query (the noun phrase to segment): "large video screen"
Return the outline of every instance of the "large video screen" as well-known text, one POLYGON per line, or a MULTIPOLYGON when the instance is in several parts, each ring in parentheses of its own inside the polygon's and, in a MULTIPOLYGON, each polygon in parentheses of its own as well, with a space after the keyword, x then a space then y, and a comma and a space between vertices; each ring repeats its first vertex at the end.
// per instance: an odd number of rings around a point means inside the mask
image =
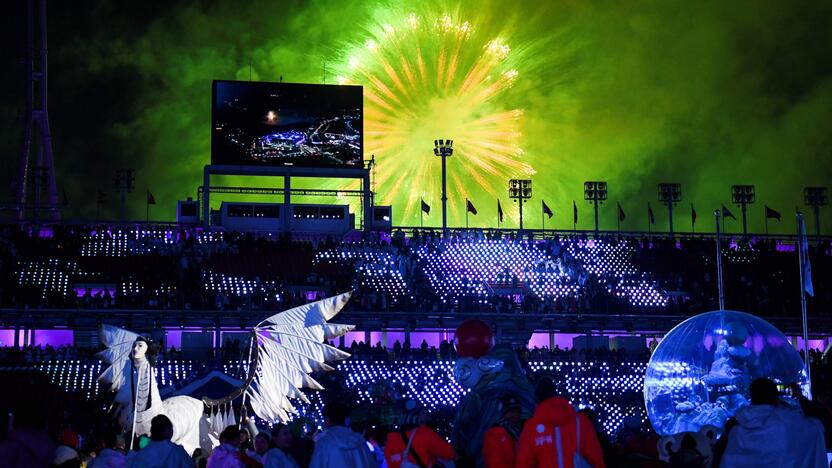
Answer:
POLYGON ((213 81, 212 132, 212 164, 232 165, 361 166, 363 155, 363 87, 354 86, 227 81, 213 81))

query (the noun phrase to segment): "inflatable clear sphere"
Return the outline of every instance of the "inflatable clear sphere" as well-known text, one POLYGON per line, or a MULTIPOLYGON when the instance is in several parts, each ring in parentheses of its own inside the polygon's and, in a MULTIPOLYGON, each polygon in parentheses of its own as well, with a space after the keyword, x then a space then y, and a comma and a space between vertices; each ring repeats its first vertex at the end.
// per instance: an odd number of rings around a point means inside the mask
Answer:
POLYGON ((659 435, 671 435, 686 431, 697 431, 706 424, 724 428, 725 423, 736 411, 750 402, 749 389, 750 383, 757 378, 766 377, 781 385, 798 384, 804 395, 809 395, 810 386, 803 360, 782 332, 766 321, 749 314, 733 311, 716 311, 701 314, 686 320, 671 330, 660 343, 652 355, 647 367, 644 386, 645 404, 650 421, 659 435))

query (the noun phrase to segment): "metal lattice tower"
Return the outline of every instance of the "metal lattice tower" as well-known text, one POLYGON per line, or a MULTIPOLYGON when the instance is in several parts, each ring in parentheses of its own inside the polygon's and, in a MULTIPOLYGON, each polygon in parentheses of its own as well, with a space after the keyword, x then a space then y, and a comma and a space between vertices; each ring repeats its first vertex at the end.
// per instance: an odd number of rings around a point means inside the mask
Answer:
POLYGON ((48 213, 48 218, 54 220, 60 219, 60 209, 56 181, 47 106, 47 42, 46 19, 46 0, 28 0, 27 5, 27 23, 26 42, 23 62, 26 74, 25 89, 25 109, 23 117, 23 131, 19 157, 19 164, 17 176, 13 183, 15 202, 12 208, 18 220, 25 220, 30 212, 33 219, 39 219, 42 212, 48 213), (41 196, 46 192, 46 202, 41 196), (37 43, 34 39, 37 32, 37 43))

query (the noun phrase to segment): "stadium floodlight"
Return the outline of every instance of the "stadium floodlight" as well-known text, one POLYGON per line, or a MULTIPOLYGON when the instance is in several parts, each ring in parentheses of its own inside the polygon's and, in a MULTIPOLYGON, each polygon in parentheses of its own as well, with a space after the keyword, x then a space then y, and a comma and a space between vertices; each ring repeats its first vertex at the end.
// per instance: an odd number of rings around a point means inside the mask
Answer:
POLYGON ((593 203, 594 207, 595 221, 595 232, 597 237, 599 230, 599 205, 604 203, 607 199, 608 193, 606 181, 588 181, 584 183, 584 199, 593 203))
POLYGON ((820 207, 828 205, 827 188, 825 187, 804 187, 804 197, 806 205, 811 206, 813 209, 815 217, 816 235, 820 237, 820 207))
POLYGON ((755 197, 755 185, 733 185, 731 188, 732 198, 732 202, 741 208, 743 224, 743 232, 744 236, 747 235, 747 205, 754 204, 756 200, 755 197))
POLYGON ((672 239, 673 236, 673 206, 682 200, 681 183, 658 183, 658 200, 668 207, 669 219, 669 234, 672 239))
POLYGON ((447 219, 446 215, 447 211, 446 207, 447 203, 446 176, 446 158, 453 156, 453 140, 447 139, 448 140, 439 139, 434 141, 434 156, 441 157, 442 163, 442 224, 443 234, 447 237, 448 233, 447 228, 447 219))
POLYGON ((508 194, 509 198, 513 200, 519 204, 520 223, 519 227, 522 232, 523 228, 523 204, 532 197, 532 181, 527 179, 511 179, 509 182, 508 194))

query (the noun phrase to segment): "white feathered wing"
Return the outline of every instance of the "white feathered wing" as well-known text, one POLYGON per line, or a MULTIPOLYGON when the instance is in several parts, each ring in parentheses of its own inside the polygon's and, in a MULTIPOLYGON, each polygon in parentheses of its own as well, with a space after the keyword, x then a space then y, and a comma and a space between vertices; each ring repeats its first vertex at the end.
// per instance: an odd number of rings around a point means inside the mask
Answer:
POLYGON ((338 337, 352 330, 355 326, 326 323, 344 307, 351 296, 349 292, 281 312, 263 321, 255 327, 259 358, 258 368, 253 370, 255 374, 254 383, 245 390, 253 410, 263 420, 286 422, 295 409, 289 399, 296 398, 304 402, 310 403, 300 389, 305 387, 319 390, 324 388, 310 376, 310 372, 333 369, 324 362, 346 359, 349 354, 329 345, 324 341, 338 337))
POLYGON ((126 363, 130 356, 134 342, 140 335, 136 333, 110 325, 102 325, 100 329, 100 341, 107 348, 96 354, 100 359, 109 365, 105 371, 98 377, 99 381, 106 384, 110 384, 110 390, 114 391, 118 391, 124 383, 125 379, 124 371, 126 363))

